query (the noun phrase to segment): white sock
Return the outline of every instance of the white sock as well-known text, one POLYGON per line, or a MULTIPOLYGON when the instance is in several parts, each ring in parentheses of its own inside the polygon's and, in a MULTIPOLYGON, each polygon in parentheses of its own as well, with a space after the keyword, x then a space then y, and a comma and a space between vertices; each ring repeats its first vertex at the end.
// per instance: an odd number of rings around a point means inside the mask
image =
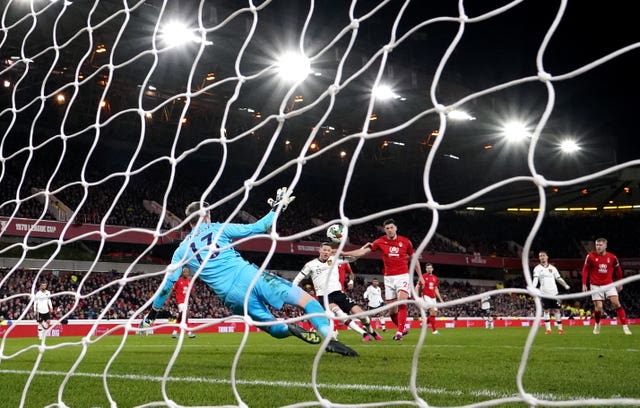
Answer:
MULTIPOLYGON (((348 323, 348 327, 364 336, 365 332, 365 331, 352 320, 351 319, 348 323)), ((334 308, 330 310, 340 319, 344 319, 348 318, 348 315, 342 311, 339 307, 334 307, 334 308)))

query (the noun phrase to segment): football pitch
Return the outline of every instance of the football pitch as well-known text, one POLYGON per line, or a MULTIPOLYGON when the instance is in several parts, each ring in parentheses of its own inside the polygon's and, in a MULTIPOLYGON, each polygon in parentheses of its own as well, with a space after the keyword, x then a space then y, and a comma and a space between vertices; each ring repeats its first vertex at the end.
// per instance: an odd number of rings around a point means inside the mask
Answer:
MULTIPOLYGON (((320 406, 319 397, 337 404, 383 403, 378 406, 415 406, 415 399, 410 388, 414 355, 420 331, 414 329, 402 342, 392 342, 390 332, 384 333, 385 341, 364 343, 352 332, 340 332, 340 339, 361 353, 359 358, 349 358, 334 354, 323 354, 317 367, 317 390, 312 387, 313 363, 319 346, 309 345, 295 338, 276 340, 263 333, 251 333, 238 360, 235 375, 236 390, 244 403, 251 407, 274 407, 306 402, 305 406, 320 406)), ((543 330, 539 330, 529 356, 523 378, 524 391, 554 404, 561 400, 627 398, 626 404, 640 404, 640 328, 632 326, 633 336, 623 336, 621 328, 605 326, 599 336, 591 334, 591 327, 568 327, 565 335, 545 335, 543 330)), ((519 395, 516 378, 529 328, 497 328, 493 330, 470 328, 466 329, 441 329, 438 336, 427 334, 424 345, 418 355, 416 380, 417 396, 433 406, 458 406, 494 400, 493 406, 528 406, 522 402, 509 402, 519 395)), ((62 391, 62 400, 68 407, 110 407, 105 386, 118 407, 149 406, 165 406, 163 395, 163 377, 178 343, 168 335, 134 336, 128 336, 121 351, 113 357, 123 338, 119 336, 107 336, 91 346, 62 391)), ((237 405, 232 384, 232 364, 243 337, 240 333, 224 334, 200 334, 194 339, 185 339, 173 366, 166 378, 166 396, 178 405, 191 406, 237 405)), ((80 345, 47 349, 23 401, 26 407, 56 406, 60 387, 82 350, 80 345)), ((37 338, 5 339, 0 366, 0 385, 3 408, 20 406, 24 388, 38 355, 37 347, 18 354, 25 347, 37 345, 37 338)), ((49 338, 47 346, 78 342, 80 338, 49 338)), ((581 406, 599 405, 593 400, 581 406)))

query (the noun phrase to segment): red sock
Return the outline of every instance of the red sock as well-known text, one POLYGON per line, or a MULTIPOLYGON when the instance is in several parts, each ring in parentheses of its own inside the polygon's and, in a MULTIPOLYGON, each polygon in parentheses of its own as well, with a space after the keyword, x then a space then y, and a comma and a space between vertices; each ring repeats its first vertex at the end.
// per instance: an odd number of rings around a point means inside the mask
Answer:
POLYGON ((599 324, 601 319, 601 312, 599 311, 595 311, 594 314, 596 324, 599 324))
POLYGON ((397 327, 398 325, 398 331, 403 332, 404 332, 407 318, 407 305, 403 304, 398 306, 398 311, 397 318, 398 322, 397 327))
POLYGON ((429 325, 430 325, 433 331, 436 331, 436 321, 435 317, 430 315, 427 320, 429 325))
POLYGON ((620 322, 620 324, 625 325, 627 324, 627 319, 625 311, 622 306, 618 308, 617 307, 616 311, 618 319, 620 322))
MULTIPOLYGON (((390 318, 391 320, 395 325, 399 327, 398 324, 398 313, 390 313, 390 318)), ((401 331, 400 329, 397 330, 401 331)))

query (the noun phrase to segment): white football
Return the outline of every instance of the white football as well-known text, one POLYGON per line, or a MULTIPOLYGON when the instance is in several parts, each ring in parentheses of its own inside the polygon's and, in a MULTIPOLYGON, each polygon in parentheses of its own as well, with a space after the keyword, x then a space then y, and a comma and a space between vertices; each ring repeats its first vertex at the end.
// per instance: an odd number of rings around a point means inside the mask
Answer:
POLYGON ((333 224, 327 229, 326 234, 327 238, 331 241, 335 243, 340 243, 343 236, 343 225, 339 224, 333 224))

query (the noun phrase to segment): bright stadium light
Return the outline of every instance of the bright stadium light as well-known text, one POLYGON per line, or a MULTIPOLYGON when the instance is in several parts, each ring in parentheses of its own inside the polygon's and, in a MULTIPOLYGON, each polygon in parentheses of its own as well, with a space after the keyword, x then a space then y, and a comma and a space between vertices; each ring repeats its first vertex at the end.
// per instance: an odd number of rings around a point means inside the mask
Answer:
MULTIPOLYGON (((188 28, 188 27, 185 23, 178 21, 171 21, 164 25, 160 32, 162 32, 160 36, 163 42, 168 46, 172 48, 191 42, 200 43, 202 38, 196 34, 196 30, 188 28)), ((211 45, 212 41, 205 41, 205 45, 211 45)))
POLYGON ((503 134, 506 139, 511 142, 518 142, 530 137, 532 136, 527 129, 525 123, 515 121, 511 121, 504 124, 502 131, 503 134))
POLYGON ((290 52, 284 54, 279 58, 277 63, 279 75, 284 79, 291 82, 296 82, 304 80, 310 73, 312 73, 310 61, 307 57, 299 53, 290 52))
POLYGON ((581 149, 580 147, 575 140, 567 139, 564 140, 560 142, 560 150, 564 153, 569 153, 567 154, 573 153, 580 150, 581 149))
POLYGON ((380 85, 372 89, 373 94, 377 99, 382 100, 387 100, 399 98, 399 95, 395 94, 391 87, 387 85, 380 85))
POLYGON ((452 120, 469 121, 477 119, 468 113, 464 111, 460 110, 453 110, 446 115, 452 120))

